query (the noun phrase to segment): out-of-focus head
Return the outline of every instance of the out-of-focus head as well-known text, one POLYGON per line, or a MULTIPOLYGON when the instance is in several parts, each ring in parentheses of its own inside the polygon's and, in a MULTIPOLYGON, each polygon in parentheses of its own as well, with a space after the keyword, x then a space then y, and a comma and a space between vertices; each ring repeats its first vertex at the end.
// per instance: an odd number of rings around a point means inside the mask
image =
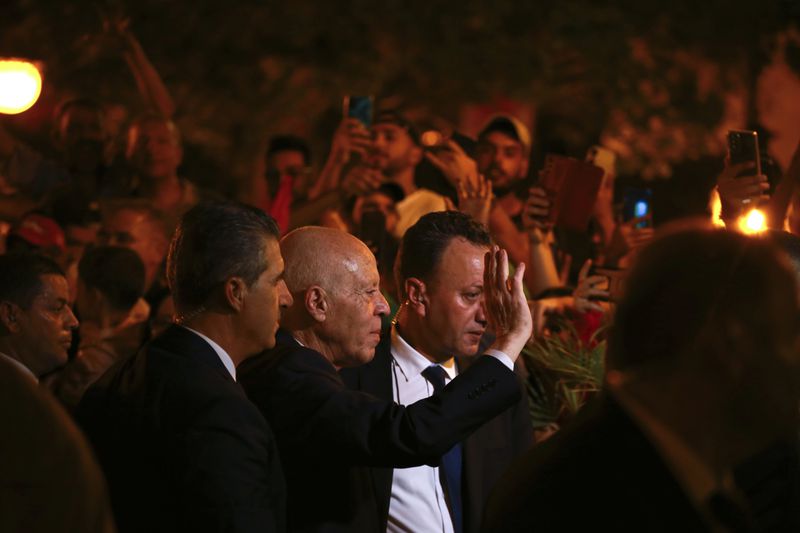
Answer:
POLYGON ((497 115, 488 121, 479 134, 476 158, 480 172, 492 181, 494 189, 502 191, 506 190, 516 182, 526 177, 528 172, 529 156, 531 145, 531 136, 527 127, 520 121, 514 117, 507 115, 497 115))
POLYGON ((177 170, 181 163, 183 154, 179 130, 173 122, 153 114, 140 117, 133 122, 128 130, 128 139, 126 151, 126 156, 131 164, 144 178, 156 181, 168 179, 177 175, 177 170))
POLYGON ((11 228, 9 234, 6 245, 9 251, 32 252, 41 253, 61 262, 66 250, 66 242, 64 232, 57 222, 51 218, 37 213, 29 213, 11 228))
POLYGON ((288 135, 281 135, 270 138, 265 157, 265 175, 270 193, 274 196, 280 187, 281 181, 285 178, 292 179, 292 190, 300 193, 310 186, 309 179, 311 175, 311 151, 307 142, 299 137, 288 135))
POLYGON ((632 380, 668 383, 677 375, 702 381, 704 394, 712 394, 727 406, 715 422, 730 428, 743 427, 758 435, 796 428, 800 366, 798 335, 800 331, 800 309, 796 277, 786 257, 768 239, 750 238, 731 232, 708 229, 693 229, 669 234, 655 241, 642 251, 626 283, 626 291, 616 310, 614 325, 610 333, 607 363, 609 370, 632 380))
POLYGON ((402 335, 402 327, 413 327, 421 345, 414 348, 438 361, 443 361, 455 356, 474 356, 487 325, 483 296, 483 280, 485 256, 491 244, 490 236, 484 227, 465 214, 453 211, 430 213, 424 216, 404 234, 395 265, 395 278, 404 308, 399 317, 402 335))
POLYGON ((286 281, 295 303, 287 317, 291 324, 296 324, 302 329, 310 329, 321 345, 321 350, 336 367, 356 366, 371 361, 380 338, 381 317, 389 312, 389 307, 379 288, 380 280, 374 256, 364 243, 346 232, 323 227, 303 227, 289 233, 281 241, 281 249, 286 262, 286 281))
POLYGON ((414 168, 422 159, 423 152, 419 144, 419 136, 413 124, 397 110, 385 110, 378 113, 372 127, 374 142, 374 152, 371 157, 371 162, 381 170, 386 176, 391 177, 414 168))
POLYGON ((170 245, 167 263, 167 276, 178 319, 185 322, 205 312, 221 316, 226 320, 233 320, 239 342, 244 346, 247 353, 254 354, 274 346, 281 309, 290 306, 292 301, 283 278, 284 266, 278 243, 279 230, 274 220, 259 209, 232 202, 214 202, 195 206, 183 216, 170 245))
POLYGON ((404 197, 404 193, 402 189, 399 185, 392 183, 383 183, 376 189, 357 197, 353 205, 352 216, 353 221, 357 228, 361 226, 363 217, 365 213, 371 213, 379 212, 383 215, 385 223, 385 228, 388 234, 393 234, 398 220, 398 215, 396 206, 404 197))
POLYGON ((85 98, 74 98, 66 101, 59 105, 54 116, 54 135, 56 144, 62 152, 69 167, 82 171, 89 171, 95 169, 103 164, 106 145, 109 139, 106 134, 104 122, 105 117, 103 108, 98 102, 85 98))
POLYGON ((169 243, 168 233, 165 221, 159 213, 146 203, 135 201, 114 201, 104 204, 102 210, 103 222, 99 235, 100 244, 126 247, 136 252, 145 266, 146 283, 148 287, 156 280, 165 259, 169 243))
POLYGON ((41 376, 67 362, 67 351, 71 345, 72 334, 78 323, 68 304, 69 294, 67 283, 62 270, 54 261, 42 255, 27 253, 0 255, 0 339, 3 351, 21 361, 37 376, 41 376))
POLYGON ((84 321, 91 320, 100 321, 102 312, 108 310, 120 313, 128 312, 144 294, 145 284, 145 273, 144 266, 137 253, 127 248, 116 246, 89 247, 83 255, 78 266, 78 278, 77 307, 84 321))

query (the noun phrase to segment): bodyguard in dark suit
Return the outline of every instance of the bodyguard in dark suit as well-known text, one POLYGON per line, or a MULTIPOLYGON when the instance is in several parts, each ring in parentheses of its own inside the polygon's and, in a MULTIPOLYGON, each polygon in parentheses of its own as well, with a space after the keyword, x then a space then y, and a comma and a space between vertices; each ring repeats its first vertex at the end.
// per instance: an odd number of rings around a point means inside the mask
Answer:
POLYGON ((109 484, 112 504, 120 531, 264 532, 285 530, 285 488, 276 446, 270 428, 236 382, 236 366, 248 357, 274 345, 280 307, 291 305, 291 298, 282 279, 283 263, 277 242, 278 230, 273 220, 258 210, 229 202, 196 206, 184 216, 173 238, 168 259, 168 277, 176 308, 176 324, 146 346, 141 352, 113 367, 87 392, 79 406, 78 418, 95 448, 109 484))
MULTIPOLYGON (((796 531, 797 492, 791 490, 792 472, 779 472, 777 490, 762 486, 760 478, 770 478, 775 463, 771 452, 777 442, 796 442, 800 375, 797 284, 785 258, 766 241, 717 230, 697 229, 673 233, 658 239, 642 252, 626 283, 626 294, 618 306, 610 333, 605 392, 559 433, 514 464, 491 496, 483 528, 488 532, 537 530, 542 532, 596 529, 619 531, 796 531), (757 464, 765 458, 766 468, 757 464)), ((792 454, 778 451, 779 462, 792 454)), ((797 468, 796 461, 786 460, 787 468, 797 468)))
MULTIPOLYGON (((484 257, 491 244, 488 231, 461 213, 441 212, 424 216, 404 234, 395 267, 396 281, 403 303, 396 317, 391 334, 379 345, 373 362, 341 372, 348 386, 406 405, 427 397, 459 375, 463 375, 474 361, 488 323, 483 293, 491 290, 484 283, 484 257)), ((511 461, 529 448, 533 440, 527 400, 521 380, 517 379, 517 388, 521 390, 520 401, 485 424, 446 453, 443 459, 432 466, 423 465, 415 468, 373 469, 375 491, 380 511, 381 529, 392 531, 414 530, 477 531, 480 527, 483 509, 491 489, 511 461)))
POLYGON ((495 355, 479 356, 473 365, 441 393, 406 407, 362 392, 348 390, 336 370, 343 367, 359 365, 371 360, 380 337, 381 317, 389 309, 378 288, 379 280, 374 256, 365 245, 347 233, 323 228, 303 228, 286 235, 280 243, 287 267, 286 279, 295 303, 283 316, 277 347, 241 366, 242 384, 275 431, 287 480, 289 529, 295 531, 378 531, 382 524, 368 466, 409 466, 438 463, 441 455, 478 427, 518 401, 520 396, 517 379, 509 368, 530 335, 532 324, 521 286, 521 273, 508 283, 507 257, 499 253, 501 265, 492 254, 491 282, 499 288, 491 300, 507 320, 499 323, 495 355), (499 355, 509 360, 508 364, 501 361, 499 355))

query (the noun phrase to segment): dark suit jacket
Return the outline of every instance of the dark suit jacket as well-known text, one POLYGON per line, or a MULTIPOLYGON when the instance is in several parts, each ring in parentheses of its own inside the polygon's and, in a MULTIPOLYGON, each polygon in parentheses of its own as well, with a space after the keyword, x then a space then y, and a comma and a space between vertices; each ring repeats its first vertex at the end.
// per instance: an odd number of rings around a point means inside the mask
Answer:
POLYGON ((654 448, 630 418, 610 396, 602 395, 585 408, 572 423, 515 462, 493 491, 485 514, 483 530, 489 532, 525 531, 550 532, 573 531, 598 531, 666 533, 679 531, 685 533, 708 531, 707 526, 654 448))
POLYGON ((269 426, 233 379, 208 343, 185 328, 173 326, 134 356, 118 363, 89 389, 79 405, 77 416, 94 446, 108 480, 113 508, 120 531, 264 532, 285 530, 285 488, 276 446, 269 426))
POLYGON ((440 456, 472 431, 518 401, 520 393, 515 374, 494 358, 483 357, 442 392, 426 400, 404 407, 366 393, 349 390, 331 363, 316 351, 302 347, 287 332, 279 331, 277 348, 240 365, 240 379, 249 396, 259 407, 275 431, 287 480, 289 530, 296 531, 379 531, 380 523, 368 466, 394 466, 403 467, 438 463, 440 456))
MULTIPOLYGON (((528 402, 523 383, 517 377, 517 386, 521 393, 518 402, 482 425, 463 441, 463 490, 464 532, 479 531, 483 509, 493 486, 513 460, 531 447, 533 438, 528 402)), ((344 369, 340 372, 346 384, 352 389, 367 392, 390 402, 393 398, 390 336, 386 336, 378 346, 373 360, 367 364, 353 369, 344 369)), ((385 531, 388 517, 393 473, 393 468, 372 468, 371 474, 381 525, 380 530, 385 531)), ((464 373, 477 358, 457 358, 459 373, 464 373)))

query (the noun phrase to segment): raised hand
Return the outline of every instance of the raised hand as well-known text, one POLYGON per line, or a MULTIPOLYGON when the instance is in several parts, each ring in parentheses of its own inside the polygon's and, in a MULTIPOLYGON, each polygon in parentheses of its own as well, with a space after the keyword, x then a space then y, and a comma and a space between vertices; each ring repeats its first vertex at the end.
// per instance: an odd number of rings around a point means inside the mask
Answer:
POLYGON ((544 240, 545 236, 552 230, 553 224, 549 221, 549 217, 551 204, 547 192, 541 187, 535 186, 530 189, 528 198, 522 212, 522 223, 523 227, 533 239, 540 241, 544 240))
POLYGON ((722 220, 728 220, 738 217, 745 208, 769 199, 767 193, 769 186, 766 175, 755 175, 755 162, 747 162, 734 165, 729 165, 726 160, 725 167, 717 179, 717 186, 722 206, 722 220), (737 177, 741 172, 752 170, 754 174, 737 177))
POLYGON ((381 172, 374 168, 363 165, 358 165, 350 169, 350 170, 343 180, 342 187, 349 195, 360 195, 378 188, 385 180, 381 172))
POLYGON ((373 144, 370 133, 367 129, 358 119, 352 118, 345 118, 340 124, 335 133, 332 142, 332 153, 342 156, 346 156, 353 152, 358 153, 362 156, 362 160, 367 158, 372 148, 373 144))
POLYGON ((524 263, 519 264, 513 278, 509 278, 509 265, 507 252, 494 245, 485 258, 484 285, 484 299, 488 320, 496 335, 496 339, 492 347, 505 353, 514 361, 533 334, 533 325, 531 313, 523 289, 524 263))
POLYGON ((599 304, 591 298, 602 298, 609 299, 610 295, 608 288, 609 280, 604 276, 595 275, 589 277, 589 272, 592 265, 592 260, 590 259, 585 262, 580 271, 578 281, 578 285, 573 292, 574 302, 574 306, 577 311, 584 313, 590 311, 596 311, 603 312, 606 310, 599 304))
POLYGON ((457 181, 458 207, 459 211, 468 215, 484 225, 488 225, 490 212, 492 207, 492 183, 482 175, 478 175, 478 180, 476 185, 461 180, 457 181))
POLYGON ((459 181, 463 183, 467 186, 477 189, 479 176, 476 162, 466 154, 460 146, 451 139, 445 143, 444 148, 436 152, 428 151, 425 152, 425 157, 444 174, 445 177, 452 186, 457 189, 459 181))

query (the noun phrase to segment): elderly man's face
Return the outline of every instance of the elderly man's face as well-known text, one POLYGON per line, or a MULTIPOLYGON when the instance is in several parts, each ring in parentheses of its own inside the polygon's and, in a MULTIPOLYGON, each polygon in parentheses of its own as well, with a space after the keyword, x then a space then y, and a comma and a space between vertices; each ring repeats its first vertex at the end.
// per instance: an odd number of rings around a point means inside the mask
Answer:
POLYGON ((389 312, 389 307, 379 288, 380 280, 374 256, 366 249, 348 259, 341 267, 343 271, 336 286, 327 291, 330 305, 330 309, 324 325, 324 335, 327 339, 333 356, 333 362, 338 367, 349 367, 356 366, 369 362, 374 356, 374 350, 380 340, 381 326, 381 317, 389 312))
POLYGON ((19 336, 20 343, 29 358, 32 373, 40 376, 67 363, 67 352, 71 343, 73 330, 79 325, 68 304, 69 291, 66 279, 62 275, 52 275, 40 276, 42 288, 27 309, 17 308, 14 323, 18 329, 14 334, 19 336))

